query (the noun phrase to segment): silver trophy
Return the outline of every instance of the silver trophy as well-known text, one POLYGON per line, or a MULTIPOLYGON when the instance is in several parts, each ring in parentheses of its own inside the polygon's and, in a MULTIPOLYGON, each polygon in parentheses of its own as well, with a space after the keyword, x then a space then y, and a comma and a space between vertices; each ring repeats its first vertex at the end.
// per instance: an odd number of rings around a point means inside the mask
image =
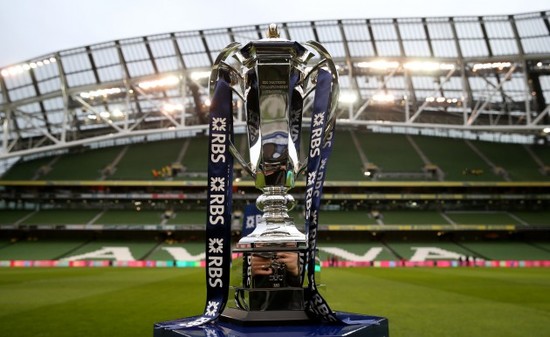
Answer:
MULTIPOLYGON (((235 95, 241 99, 245 108, 248 145, 248 154, 243 157, 232 144, 230 149, 234 157, 255 181, 255 186, 263 193, 256 199, 256 205, 264 214, 252 233, 240 239, 234 252, 242 253, 244 269, 242 284, 236 291, 238 300, 236 307, 247 312, 277 310, 303 310, 303 302, 301 272, 304 267, 298 256, 307 249, 307 236, 298 230, 288 213, 296 204, 295 200, 288 192, 295 184, 295 180, 308 164, 300 155, 300 137, 302 130, 302 117, 308 117, 307 112, 312 102, 316 86, 316 77, 319 70, 323 69, 332 75, 332 98, 325 130, 329 131, 334 125, 338 91, 338 78, 335 66, 329 54, 319 43, 311 41, 304 44, 280 38, 277 26, 273 24, 268 27, 266 38, 248 43, 243 47, 237 43, 229 44, 219 55, 213 68, 210 80, 210 89, 212 94, 219 77, 228 80, 235 95), (272 308, 268 302, 278 296, 289 300, 272 308), (261 282, 257 280, 260 274, 265 276, 261 282)), ((283 320, 297 315, 290 313, 278 317, 283 320)))

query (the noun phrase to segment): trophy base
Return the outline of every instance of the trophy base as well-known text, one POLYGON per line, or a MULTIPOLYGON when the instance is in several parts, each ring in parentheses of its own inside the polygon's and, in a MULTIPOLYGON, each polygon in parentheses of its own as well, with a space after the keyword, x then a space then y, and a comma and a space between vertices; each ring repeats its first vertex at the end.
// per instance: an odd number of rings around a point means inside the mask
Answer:
POLYGON ((253 326, 279 323, 292 324, 302 324, 310 321, 310 320, 305 311, 291 310, 251 311, 249 311, 233 308, 226 308, 220 317, 220 320, 244 326, 253 326))
POLYGON ((222 318, 200 327, 181 329, 174 329, 164 328, 167 326, 172 326, 183 320, 156 323, 154 326, 154 337, 207 337, 212 336, 223 337, 277 337, 281 336, 290 337, 315 336, 332 337, 350 336, 353 337, 389 337, 389 330, 388 319, 383 317, 370 316, 343 312, 337 312, 337 316, 342 320, 349 324, 340 324, 340 325, 310 321, 304 322, 293 322, 288 321, 284 324, 280 324, 265 321, 260 325, 243 325, 228 321, 222 318))

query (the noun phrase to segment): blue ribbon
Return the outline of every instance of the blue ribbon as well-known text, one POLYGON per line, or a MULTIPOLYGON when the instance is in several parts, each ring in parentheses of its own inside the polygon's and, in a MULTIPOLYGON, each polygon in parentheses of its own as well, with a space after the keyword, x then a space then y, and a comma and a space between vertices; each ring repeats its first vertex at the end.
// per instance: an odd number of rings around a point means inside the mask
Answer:
POLYGON ((329 134, 325 135, 330 106, 331 105, 332 75, 328 72, 321 69, 318 73, 311 122, 311 130, 306 179, 305 210, 305 227, 308 237, 307 270, 308 284, 306 300, 306 311, 315 319, 328 322, 342 322, 330 308, 328 304, 318 291, 315 279, 315 262, 318 220, 322 192, 326 171, 326 165, 332 149, 334 127, 329 134))
POLYGON ((217 82, 211 102, 210 110, 209 129, 208 186, 207 199, 206 252, 206 273, 207 297, 203 315, 177 321, 175 325, 164 328, 181 329, 202 326, 218 318, 224 309, 228 299, 230 276, 231 254, 232 179, 233 175, 233 158, 229 151, 229 146, 233 139, 232 94, 230 85, 223 77, 223 72, 222 77, 217 82))

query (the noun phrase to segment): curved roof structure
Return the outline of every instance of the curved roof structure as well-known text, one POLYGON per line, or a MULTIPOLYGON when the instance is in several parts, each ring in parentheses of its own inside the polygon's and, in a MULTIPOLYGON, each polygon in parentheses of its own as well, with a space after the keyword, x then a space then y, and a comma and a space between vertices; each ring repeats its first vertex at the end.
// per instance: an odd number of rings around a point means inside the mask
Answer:
MULTIPOLYGON (((365 127, 382 132, 406 132, 529 143, 546 128, 550 133, 550 11, 504 16, 488 16, 341 20, 281 23, 282 38, 303 42, 316 39, 329 50, 339 67, 341 88, 338 124, 365 127)), ((180 137, 204 130, 208 108, 207 76, 219 51, 233 41, 244 43, 262 38, 268 24, 262 25, 168 33, 113 41, 66 50, 46 55, 0 70, 0 117, 2 125, 0 159, 15 158, 26 155, 66 149, 72 146, 128 139, 135 136, 180 137)), ((243 120, 240 108, 236 118, 243 120)))

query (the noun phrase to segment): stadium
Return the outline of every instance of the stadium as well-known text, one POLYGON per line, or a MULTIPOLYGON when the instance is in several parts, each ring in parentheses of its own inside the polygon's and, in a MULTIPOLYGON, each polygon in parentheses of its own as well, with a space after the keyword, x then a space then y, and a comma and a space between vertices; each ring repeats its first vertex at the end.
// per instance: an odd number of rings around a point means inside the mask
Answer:
MULTIPOLYGON (((319 252, 328 299, 334 307, 357 312, 369 311, 389 317, 392 334, 412 336, 543 336, 550 322, 549 278, 550 252, 550 11, 510 15, 327 20, 279 23, 283 39, 320 42, 331 52, 340 76, 340 94, 334 149, 328 167, 319 221, 319 252), (360 299, 353 291, 366 288, 360 299)), ((51 53, 0 69, 0 118, 2 125, 0 200, 0 322, 15 336, 136 335, 150 334, 152 322, 197 314, 203 303, 207 158, 210 71, 220 51, 230 43, 262 39, 269 23, 255 25, 177 32, 110 41, 51 53)), ((236 238, 245 224, 244 211, 260 194, 243 168, 236 164, 233 186, 233 227, 236 238)), ((237 148, 246 149, 244 106, 237 99, 233 103, 237 148)), ((305 184, 303 177, 292 192, 297 200, 304 200, 305 184)), ((291 213, 298 225, 304 221, 302 202, 291 213)))

